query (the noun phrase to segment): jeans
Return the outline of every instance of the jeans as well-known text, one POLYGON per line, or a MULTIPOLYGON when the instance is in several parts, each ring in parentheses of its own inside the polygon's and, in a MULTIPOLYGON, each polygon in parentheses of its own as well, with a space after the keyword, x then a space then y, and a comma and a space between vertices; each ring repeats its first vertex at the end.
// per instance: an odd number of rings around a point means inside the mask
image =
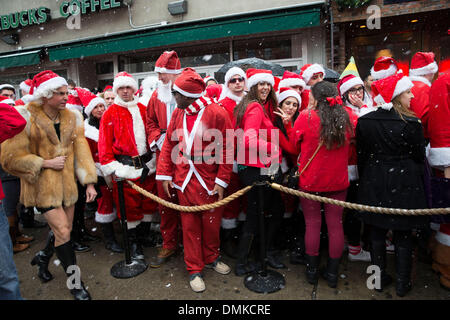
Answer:
POLYGON ((13 258, 13 253, 12 244, 9 233, 9 224, 3 209, 3 205, 0 205, 0 300, 22 300, 19 287, 19 281, 15 265, 13 258))

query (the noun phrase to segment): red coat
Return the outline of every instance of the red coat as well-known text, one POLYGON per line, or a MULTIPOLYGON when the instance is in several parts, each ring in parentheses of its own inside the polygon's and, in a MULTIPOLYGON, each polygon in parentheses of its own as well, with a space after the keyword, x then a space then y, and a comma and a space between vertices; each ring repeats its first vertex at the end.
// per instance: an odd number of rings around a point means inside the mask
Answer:
POLYGON ((428 131, 430 142, 430 152, 428 156, 428 160, 431 166, 442 170, 445 167, 450 167, 450 94, 450 72, 447 72, 436 80, 433 84, 430 91, 429 110, 428 127, 428 131))
POLYGON ((220 105, 226 110, 230 120, 233 122, 234 116, 234 109, 236 106, 241 100, 242 99, 238 97, 233 95, 228 95, 228 96, 218 102, 219 104, 220 105))
POLYGON ((410 108, 416 115, 421 121, 424 128, 424 133, 426 139, 428 135, 427 129, 429 108, 428 103, 429 103, 430 91, 431 83, 426 79, 422 77, 417 76, 411 77, 411 80, 414 85, 411 89, 412 94, 413 92, 414 97, 411 101, 410 108))
POLYGON ((171 180, 177 189, 183 192, 191 179, 195 179, 199 181, 204 190, 198 190, 197 196, 193 196, 193 203, 202 204, 202 194, 212 195, 215 183, 227 188, 232 170, 233 150, 230 145, 231 139, 227 139, 227 130, 232 130, 231 122, 223 108, 206 97, 203 97, 196 100, 197 104, 202 99, 206 100, 208 104, 197 113, 193 115, 187 115, 183 110, 178 108, 174 111, 161 152, 157 166, 157 171, 156 180, 171 180), (220 150, 211 150, 211 144, 216 138, 210 139, 206 138, 209 131, 204 131, 205 128, 216 129, 222 134, 223 140, 223 144, 218 146, 220 150), (188 156, 197 158, 201 156, 214 155, 215 151, 222 152, 223 161, 210 163, 204 160, 188 160, 188 156), (172 160, 172 152, 176 157, 172 160), (174 148, 180 148, 177 152, 174 148))
MULTIPOLYGON (((133 102, 129 102, 128 106, 120 105, 115 103, 108 108, 103 115, 100 123, 98 149, 99 149, 99 159, 102 166, 102 170, 105 175, 109 175, 113 173, 119 177, 129 179, 136 179, 140 177, 142 173, 142 169, 135 169, 135 166, 124 165, 116 160, 114 155, 121 155, 134 156, 146 154, 149 148, 145 131, 146 115, 146 107, 138 102, 136 97, 133 102)), ((154 168, 150 168, 150 173, 154 172, 154 168)))
MULTIPOLYGON (((6 140, 11 138, 21 132, 25 127, 27 123, 26 121, 20 114, 16 109, 8 105, 9 104, 0 103, 0 144, 6 140)), ((4 198, 4 195, 0 180, 0 200, 4 198)))
MULTIPOLYGON (((307 168, 299 177, 299 187, 304 190, 314 192, 327 192, 344 190, 349 186, 348 171, 349 145, 350 139, 354 137, 354 133, 348 133, 345 145, 337 149, 327 150, 323 144, 307 168)), ((303 168, 312 156, 319 145, 320 129, 320 118, 315 110, 304 110, 299 115, 294 126, 294 141, 300 144, 301 152, 299 160, 299 173, 303 168)), ((348 111, 350 116, 352 119, 352 114, 348 111)))

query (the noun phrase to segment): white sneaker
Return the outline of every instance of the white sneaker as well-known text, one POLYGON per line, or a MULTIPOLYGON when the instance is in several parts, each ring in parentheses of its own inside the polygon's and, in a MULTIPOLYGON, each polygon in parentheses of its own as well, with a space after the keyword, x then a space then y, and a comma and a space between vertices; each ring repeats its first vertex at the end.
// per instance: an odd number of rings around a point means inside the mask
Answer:
POLYGON ((348 255, 348 259, 351 261, 360 261, 369 262, 371 261, 371 257, 370 252, 361 249, 359 253, 355 255, 350 253, 348 255))
POLYGON ((224 275, 228 274, 231 272, 231 268, 227 265, 221 261, 217 261, 216 259, 216 261, 210 264, 205 265, 205 267, 213 269, 217 272, 224 275))
POLYGON ((200 274, 193 274, 192 276, 191 274, 190 283, 189 281, 192 290, 197 293, 199 293, 205 291, 206 287, 204 282, 200 274))

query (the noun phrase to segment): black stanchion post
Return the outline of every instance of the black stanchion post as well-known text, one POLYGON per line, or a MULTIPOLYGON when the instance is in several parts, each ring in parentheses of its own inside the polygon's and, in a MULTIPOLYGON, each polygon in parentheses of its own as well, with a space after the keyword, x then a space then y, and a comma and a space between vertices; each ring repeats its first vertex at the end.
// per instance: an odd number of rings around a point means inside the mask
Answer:
POLYGON ((260 243, 260 256, 262 268, 260 271, 256 271, 244 278, 244 285, 250 290, 259 293, 273 293, 285 287, 285 279, 281 274, 273 270, 267 270, 266 255, 265 223, 264 212, 264 188, 269 187, 266 182, 257 182, 254 187, 258 188, 258 193, 259 199, 258 203, 259 215, 260 243))
POLYGON ((120 218, 123 233, 123 237, 125 256, 125 260, 117 262, 111 269, 111 275, 116 278, 129 278, 134 277, 140 274, 146 270, 148 266, 144 260, 131 259, 130 243, 129 243, 127 223, 126 216, 125 203, 123 189, 124 179, 117 179, 118 191, 119 205, 121 220, 120 218))

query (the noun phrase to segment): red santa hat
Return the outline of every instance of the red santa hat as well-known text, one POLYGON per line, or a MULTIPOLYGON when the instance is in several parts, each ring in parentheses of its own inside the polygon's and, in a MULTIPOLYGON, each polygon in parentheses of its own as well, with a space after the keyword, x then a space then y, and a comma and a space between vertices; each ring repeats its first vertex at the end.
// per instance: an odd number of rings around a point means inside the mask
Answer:
POLYGON ((181 73, 181 64, 177 54, 175 51, 165 51, 157 60, 155 64, 155 72, 164 73, 174 74, 178 74, 181 73))
POLYGON ((395 74, 398 69, 398 65, 396 61, 391 57, 382 56, 375 60, 374 66, 371 69, 371 76, 372 76, 374 80, 378 80, 383 79, 395 74))
POLYGON ((24 91, 27 95, 28 94, 31 88, 32 84, 32 79, 27 79, 23 81, 20 84, 20 89, 24 91))
POLYGON ((76 89, 81 89, 76 87, 72 90, 69 91, 69 94, 68 99, 66 103, 66 108, 70 109, 71 110, 76 110, 82 113, 84 108, 82 103, 79 97, 78 98, 78 93, 76 89))
POLYGON ((409 71, 410 76, 420 76, 428 74, 433 74, 437 72, 438 68, 437 64, 434 60, 435 56, 433 52, 417 52, 413 57, 411 61, 411 65, 409 71))
POLYGON ((351 74, 349 74, 341 79, 338 83, 337 88, 340 96, 342 96, 349 90, 353 87, 357 85, 361 85, 364 86, 364 83, 361 78, 351 74))
POLYGON ((301 68, 301 72, 300 75, 303 79, 306 85, 307 85, 310 80, 314 74, 321 73, 325 76, 325 71, 323 67, 319 64, 306 64, 301 68))
POLYGON ((225 80, 225 86, 227 86, 229 81, 230 81, 233 76, 237 75, 241 76, 244 80, 246 82, 247 82, 247 78, 245 73, 241 68, 237 67, 232 67, 226 72, 224 80, 225 80))
POLYGON ((122 71, 117 74, 114 79, 113 84, 113 92, 117 95, 117 91, 120 87, 124 87, 128 86, 133 88, 135 92, 138 90, 138 85, 136 81, 131 75, 124 71, 122 71))
POLYGON ((413 84, 409 78, 401 72, 398 73, 383 79, 373 82, 371 87, 374 95, 374 100, 378 106, 386 110, 390 110, 393 106, 392 101, 393 99, 405 91, 413 87, 413 84))
POLYGON ((281 80, 278 86, 280 88, 296 86, 300 86, 304 89, 306 85, 305 81, 297 74, 293 72, 286 70, 283 75, 281 80))
POLYGON ((266 82, 270 83, 272 87, 274 87, 275 81, 274 77, 271 70, 259 69, 257 69, 251 68, 247 70, 246 74, 248 81, 248 87, 249 89, 253 86, 261 82, 266 82))
POLYGON ((8 104, 13 106, 15 105, 15 101, 11 99, 8 97, 0 95, 0 102, 3 103, 8 104))
POLYGON ((46 70, 39 73, 33 77, 32 81, 32 85, 29 94, 33 95, 35 99, 41 98, 46 91, 50 90, 54 90, 62 86, 68 86, 67 80, 50 70, 46 70))
POLYGON ((84 111, 87 116, 91 116, 90 115, 92 111, 98 104, 102 104, 106 107, 106 102, 100 97, 99 97, 87 90, 82 88, 75 88, 76 91, 78 95, 78 97, 84 107, 84 111))
POLYGON ((281 105, 282 102, 289 97, 293 97, 297 99, 299 105, 301 105, 301 98, 297 91, 294 90, 288 87, 282 87, 277 95, 277 98, 280 105, 281 105))
POLYGON ((112 91, 113 90, 113 86, 109 85, 108 85, 104 88, 103 93, 107 91, 112 91))
POLYGON ((206 88, 206 84, 198 73, 196 73, 194 69, 190 68, 185 68, 180 75, 175 81, 173 86, 173 90, 177 91, 182 95, 186 97, 193 98, 198 98, 204 95, 204 92, 206 88))

